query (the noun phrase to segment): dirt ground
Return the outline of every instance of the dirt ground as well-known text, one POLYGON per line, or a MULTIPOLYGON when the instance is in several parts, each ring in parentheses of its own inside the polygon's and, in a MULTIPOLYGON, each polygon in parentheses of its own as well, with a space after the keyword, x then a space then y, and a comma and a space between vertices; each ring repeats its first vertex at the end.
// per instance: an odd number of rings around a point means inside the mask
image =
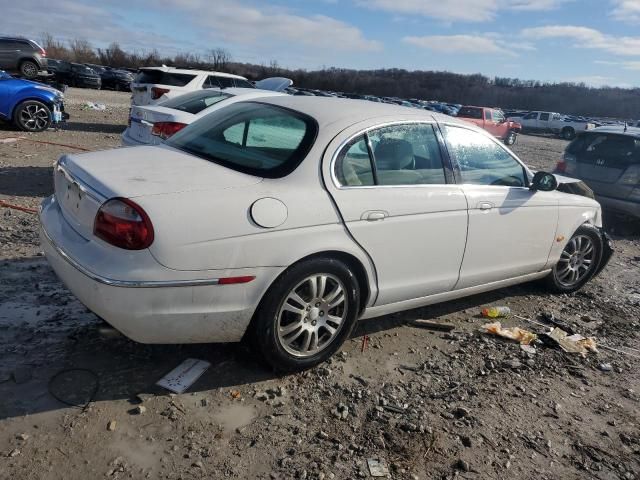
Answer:
MULTIPOLYGON (((36 214, 0 207, 0 479, 51 479, 136 478, 344 479, 372 477, 366 460, 380 460, 394 479, 466 478, 471 479, 640 479, 640 236, 635 224, 612 223, 616 254, 603 273, 575 295, 548 295, 534 283, 363 322, 338 355, 320 367, 296 375, 276 376, 245 345, 191 345, 145 346, 120 337, 110 338, 100 332, 101 323, 60 284, 39 251, 36 214), (597 338, 600 351, 583 357, 540 344, 530 354, 515 344, 482 333, 479 312, 484 305, 507 305, 517 315, 536 320, 542 312, 552 312, 577 332, 597 338), (188 357, 210 361, 212 366, 185 394, 173 395, 154 385, 156 381, 188 357), (454 324, 452 332, 438 332, 407 325, 416 318, 454 324), (624 349, 630 356, 604 348, 624 349)), ((123 93, 69 89, 66 108, 73 118, 63 129, 29 136, 0 125, 0 200, 32 208, 52 192, 51 167, 58 156, 79 147, 92 150, 116 147, 127 120, 129 97, 123 93), (84 110, 85 100, 106 103, 106 111, 84 110)), ((554 138, 521 136, 514 150, 533 168, 552 169, 567 143, 554 138)), ((542 333, 545 328, 511 316, 502 323, 542 333)))

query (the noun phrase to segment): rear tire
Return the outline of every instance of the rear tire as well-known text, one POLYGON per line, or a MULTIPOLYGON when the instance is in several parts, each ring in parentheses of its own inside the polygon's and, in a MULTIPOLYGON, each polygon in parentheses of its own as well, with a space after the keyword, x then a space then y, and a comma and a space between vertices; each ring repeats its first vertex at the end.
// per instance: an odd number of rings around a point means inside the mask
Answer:
POLYGON ((29 60, 25 60, 20 64, 19 68, 20 74, 26 78, 31 79, 36 78, 39 72, 39 66, 34 62, 29 60))
POLYGON ((310 368, 324 361, 333 355, 350 335, 357 320, 359 309, 360 289, 355 275, 349 267, 340 261, 330 258, 314 258, 294 265, 285 271, 272 285, 265 294, 257 310, 249 329, 248 336, 274 370, 281 371, 296 371, 310 368))
POLYGON ((16 126, 25 131, 30 132, 41 132, 48 129, 52 122, 52 113, 48 106, 41 102, 32 100, 31 100, 20 103, 15 109, 13 119, 16 126))
POLYGON ((593 277, 597 271, 602 258, 603 249, 602 238, 598 230, 590 224, 585 224, 578 228, 565 247, 558 262, 544 280, 548 289, 556 293, 571 293, 577 291, 593 277))
POLYGON ((576 137, 575 130, 571 127, 566 127, 562 129, 561 136, 566 140, 571 140, 576 137))

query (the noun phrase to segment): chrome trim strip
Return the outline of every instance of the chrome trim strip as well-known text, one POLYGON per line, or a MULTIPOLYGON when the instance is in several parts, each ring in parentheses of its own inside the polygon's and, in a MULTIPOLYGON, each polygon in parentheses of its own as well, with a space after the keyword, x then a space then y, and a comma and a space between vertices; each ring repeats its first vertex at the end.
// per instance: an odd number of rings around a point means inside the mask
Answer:
POLYGON ((65 157, 63 156, 56 162, 55 169, 63 174, 69 182, 76 184, 81 191, 88 196, 92 198, 101 204, 107 199, 96 191, 79 180, 73 175, 69 173, 65 165, 65 157))
POLYGON ((59 246, 53 241, 44 227, 41 221, 41 231, 49 243, 64 260, 81 273, 93 280, 106 285, 115 287, 136 288, 182 287, 219 285, 219 279, 176 280, 170 281, 145 281, 117 280, 105 277, 92 272, 80 264, 71 257, 59 246))

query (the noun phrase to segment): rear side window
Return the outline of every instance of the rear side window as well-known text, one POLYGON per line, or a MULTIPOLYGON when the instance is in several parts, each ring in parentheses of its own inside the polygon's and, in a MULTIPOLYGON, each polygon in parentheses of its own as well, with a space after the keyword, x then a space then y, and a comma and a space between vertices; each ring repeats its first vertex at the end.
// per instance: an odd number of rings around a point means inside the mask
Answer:
POLYGON ((203 85, 203 88, 231 88, 235 86, 235 80, 234 78, 218 76, 208 76, 203 85))
POLYGON ((166 101, 166 102, 161 103, 161 106, 187 112, 193 114, 197 114, 208 107, 228 98, 232 95, 219 91, 195 91, 166 101))
POLYGON ((182 87, 186 85, 194 79, 196 75, 170 72, 166 72, 159 70, 142 70, 137 79, 137 83, 146 84, 157 84, 182 87))
POLYGON ((278 178, 290 174, 305 157, 313 144, 318 131, 317 123, 311 118, 301 113, 279 107, 253 102, 240 102, 211 113, 180 131, 167 141, 168 145, 232 169, 253 175, 271 178, 278 178))
POLYGON ((446 180, 440 148, 433 127, 429 124, 405 124, 391 126, 369 131, 365 136, 359 137, 343 148, 336 161, 336 176, 343 186, 445 184, 446 180), (368 154, 367 139, 370 143, 373 157, 368 154))
POLYGON ((482 119, 483 109, 474 107, 462 107, 458 113, 458 117, 477 119, 482 119))
POLYGON ((548 121, 550 116, 550 114, 548 113, 541 113, 540 116, 540 120, 543 121, 548 121))

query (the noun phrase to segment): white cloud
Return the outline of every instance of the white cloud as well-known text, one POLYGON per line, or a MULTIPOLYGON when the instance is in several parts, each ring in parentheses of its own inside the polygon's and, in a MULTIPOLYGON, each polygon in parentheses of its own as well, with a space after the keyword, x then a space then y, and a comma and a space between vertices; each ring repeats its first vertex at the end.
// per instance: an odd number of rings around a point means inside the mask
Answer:
POLYGON ((611 16, 616 20, 628 23, 640 23, 640 1, 636 0, 614 0, 612 1, 614 8, 611 12, 611 16))
POLYGON ((449 21, 481 22, 493 20, 499 11, 508 10, 531 11, 544 11, 554 9, 571 0, 355 0, 358 5, 372 9, 388 11, 397 14, 419 15, 449 21))
POLYGON ((242 1, 220 0, 213 2, 206 0, 158 0, 154 3, 174 9, 178 12, 185 14, 197 25, 204 28, 206 33, 210 36, 238 44, 253 45, 271 45, 284 42, 288 49, 296 49, 302 46, 312 47, 316 51, 326 49, 340 49, 340 51, 377 51, 383 47, 378 41, 367 39, 359 28, 342 21, 323 15, 300 15, 285 9, 267 6, 255 7, 242 1))
POLYGON ((611 61, 597 60, 593 63, 600 65, 610 66, 623 68, 623 69, 631 71, 640 71, 640 61, 611 61))
POLYGON ((522 36, 531 40, 556 38, 559 39, 566 39, 571 47, 600 50, 606 52, 617 55, 626 56, 640 56, 640 37, 616 36, 605 34, 595 29, 580 26, 562 25, 528 28, 521 31, 522 36))
POLYGON ((467 54, 471 53, 480 54, 502 54, 512 56, 517 55, 505 46, 501 45, 501 41, 491 36, 471 35, 434 35, 432 36, 408 36, 403 38, 404 42, 423 48, 445 53, 458 53, 467 54))

